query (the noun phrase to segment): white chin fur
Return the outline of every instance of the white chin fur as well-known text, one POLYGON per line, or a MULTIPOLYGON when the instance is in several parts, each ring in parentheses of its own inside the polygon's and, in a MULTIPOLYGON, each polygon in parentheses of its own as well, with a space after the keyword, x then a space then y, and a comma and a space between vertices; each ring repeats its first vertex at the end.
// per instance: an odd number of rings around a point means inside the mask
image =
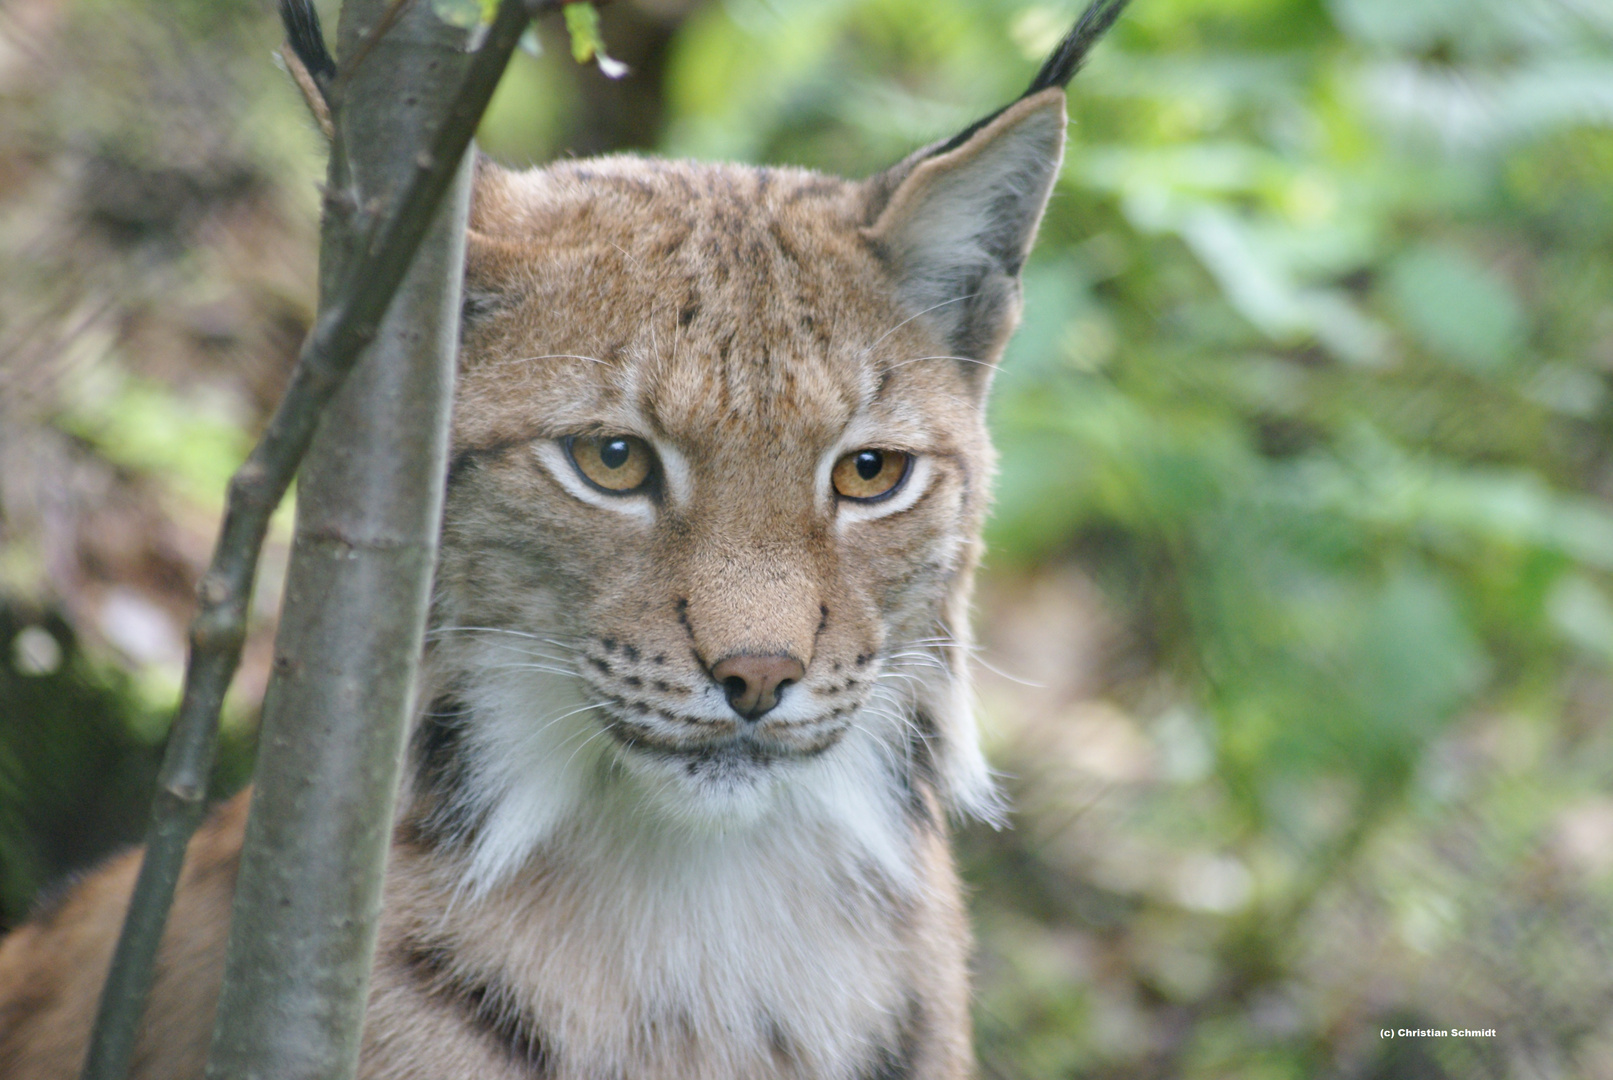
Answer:
POLYGON ((629 749, 617 749, 617 758, 637 801, 659 817, 696 832, 720 833, 754 824, 773 806, 781 772, 789 763, 761 764, 749 761, 714 761, 701 763, 692 770, 688 760, 629 749))
POLYGON ((580 696, 577 680, 535 670, 498 670, 489 665, 466 702, 475 718, 466 739, 480 819, 462 885, 471 897, 482 895, 522 867, 560 829, 610 827, 628 822, 633 829, 659 835, 667 845, 703 845, 720 837, 764 837, 768 831, 829 831, 873 863, 897 886, 912 881, 911 830, 895 765, 896 748, 877 736, 878 718, 869 715, 835 745, 814 758, 761 764, 740 759, 726 766, 690 771, 685 760, 622 750, 603 729, 600 711, 580 696))

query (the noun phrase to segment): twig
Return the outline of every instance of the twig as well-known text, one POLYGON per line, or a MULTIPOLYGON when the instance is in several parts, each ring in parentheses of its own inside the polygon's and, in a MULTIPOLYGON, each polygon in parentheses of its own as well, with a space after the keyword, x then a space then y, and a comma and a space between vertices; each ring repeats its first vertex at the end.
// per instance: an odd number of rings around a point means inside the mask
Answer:
POLYGON ((82 1075, 83 1080, 123 1080, 127 1075, 153 975, 154 963, 189 841, 202 818, 222 702, 240 659, 258 556, 272 513, 283 497, 316 430, 319 417, 372 337, 469 145, 477 125, 530 17, 555 6, 555 0, 503 0, 487 35, 430 144, 393 209, 357 251, 346 284, 306 338, 286 392, 260 441, 230 482, 223 525, 211 564, 199 587, 199 610, 190 628, 190 652, 182 698, 158 780, 144 857, 101 999, 82 1075))

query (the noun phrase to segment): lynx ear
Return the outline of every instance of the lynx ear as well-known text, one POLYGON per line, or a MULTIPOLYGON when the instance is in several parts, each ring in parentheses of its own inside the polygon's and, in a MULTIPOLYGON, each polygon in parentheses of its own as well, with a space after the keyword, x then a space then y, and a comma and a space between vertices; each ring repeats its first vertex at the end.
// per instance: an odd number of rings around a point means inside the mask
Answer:
POLYGON ((973 124, 949 140, 922 149, 867 184, 871 222, 866 234, 895 266, 904 300, 941 330, 954 354, 971 360, 995 363, 1017 321, 1019 304, 1018 274, 1034 237, 1062 159, 1065 124, 1063 88, 1081 68, 1091 49, 1117 21, 1129 0, 1093 0, 1052 53, 1017 102, 973 124))
POLYGON ((1029 95, 953 142, 914 155, 880 180, 890 195, 866 233, 895 268, 903 300, 940 330, 952 351, 960 357, 994 363, 1017 321, 1019 308, 1018 274, 1034 239, 1062 159, 1066 121, 1063 89, 1052 87, 1029 95))

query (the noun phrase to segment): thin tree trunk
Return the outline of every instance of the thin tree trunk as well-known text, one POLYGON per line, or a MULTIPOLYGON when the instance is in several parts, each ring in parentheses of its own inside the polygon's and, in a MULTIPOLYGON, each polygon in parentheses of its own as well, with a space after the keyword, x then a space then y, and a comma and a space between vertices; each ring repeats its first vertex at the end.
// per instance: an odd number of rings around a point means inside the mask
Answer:
MULTIPOLYGON (((397 780, 423 634, 442 500, 470 173, 468 155, 371 346, 327 412, 300 477, 296 532, 271 683, 265 702, 255 788, 229 940, 226 975, 207 1073, 209 1079, 271 1077, 280 1080, 349 1077, 357 1066, 397 780)), ((439 21, 427 3, 411 3, 353 69, 343 66, 322 247, 322 303, 328 303, 359 253, 374 207, 387 207, 417 167, 469 62, 461 33, 439 21)), ((345 0, 338 30, 338 56, 354 58, 391 0, 345 0)))

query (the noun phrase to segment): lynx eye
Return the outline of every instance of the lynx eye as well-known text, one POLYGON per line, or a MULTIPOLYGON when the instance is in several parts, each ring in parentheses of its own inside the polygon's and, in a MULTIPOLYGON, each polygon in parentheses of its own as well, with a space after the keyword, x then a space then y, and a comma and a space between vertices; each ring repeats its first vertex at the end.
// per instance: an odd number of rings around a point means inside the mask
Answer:
POLYGON ((832 474, 832 481, 835 491, 844 498, 862 501, 872 501, 892 495, 906 479, 911 467, 912 456, 902 451, 865 448, 843 456, 836 462, 832 474))
POLYGON ((633 436, 608 435, 604 436, 575 436, 565 440, 565 448, 579 474, 594 487, 611 494, 631 494, 643 488, 650 479, 655 463, 654 453, 644 441, 633 436))

